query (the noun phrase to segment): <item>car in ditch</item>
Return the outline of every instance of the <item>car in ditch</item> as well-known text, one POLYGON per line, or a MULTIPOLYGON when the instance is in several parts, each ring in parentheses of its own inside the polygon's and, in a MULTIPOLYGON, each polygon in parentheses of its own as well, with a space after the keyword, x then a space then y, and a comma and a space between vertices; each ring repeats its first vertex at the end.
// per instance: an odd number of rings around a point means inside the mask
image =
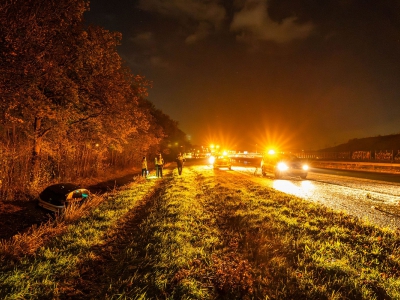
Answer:
POLYGON ((40 193, 38 202, 38 206, 55 213, 61 213, 69 206, 74 204, 79 205, 87 201, 90 197, 90 192, 86 188, 82 188, 72 183, 58 183, 47 187, 40 193))
POLYGON ((209 161, 211 165, 212 165, 214 169, 225 168, 229 168, 227 169, 231 170, 231 159, 229 156, 225 155, 212 155, 214 156, 210 156, 209 161))
POLYGON ((309 167, 306 162, 296 156, 292 154, 281 153, 277 153, 273 151, 264 154, 261 161, 261 171, 263 176, 266 176, 268 172, 274 174, 275 178, 281 178, 285 176, 299 177, 305 180, 308 174, 309 167))

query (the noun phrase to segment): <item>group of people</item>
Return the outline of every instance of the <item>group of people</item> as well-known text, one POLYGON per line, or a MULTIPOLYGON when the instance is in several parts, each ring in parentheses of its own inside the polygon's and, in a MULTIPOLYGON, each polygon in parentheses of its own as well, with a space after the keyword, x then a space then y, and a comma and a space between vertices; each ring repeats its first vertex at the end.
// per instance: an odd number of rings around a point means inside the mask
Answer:
MULTIPOLYGON (((157 178, 163 177, 163 174, 164 160, 161 154, 160 154, 156 156, 155 161, 156 174, 157 178)), ((179 153, 176 159, 179 176, 180 175, 182 174, 183 165, 185 161, 185 160, 184 156, 180 153, 179 153)), ((142 161, 142 177, 147 177, 148 173, 149 173, 148 169, 147 160, 145 156, 143 156, 142 161)))
MULTIPOLYGON (((161 154, 159 154, 155 159, 156 175, 158 178, 163 176, 164 159, 163 159, 161 154)), ((142 161, 142 173, 141 171, 142 177, 147 177, 148 173, 149 173, 148 168, 147 160, 145 156, 143 156, 142 161)))

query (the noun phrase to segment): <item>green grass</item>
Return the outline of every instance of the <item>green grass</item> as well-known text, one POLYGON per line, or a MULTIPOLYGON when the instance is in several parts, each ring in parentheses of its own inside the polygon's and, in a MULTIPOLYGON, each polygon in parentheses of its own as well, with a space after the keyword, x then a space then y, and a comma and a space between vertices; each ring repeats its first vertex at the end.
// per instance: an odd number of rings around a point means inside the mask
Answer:
POLYGON ((248 178, 229 172, 233 176, 226 176, 227 172, 197 167, 185 168, 181 177, 174 170, 161 180, 136 182, 91 210, 82 217, 67 224, 65 231, 13 263, 3 261, 0 276, 0 297, 7 299, 51 299, 55 298, 104 299, 400 299, 400 235, 393 230, 376 227, 345 214, 256 184, 248 178))
MULTIPOLYGON (((261 187, 257 190, 247 189, 238 197, 235 189, 225 189, 233 184, 221 178, 222 185, 215 187, 220 201, 211 200, 220 215, 225 212, 229 212, 231 222, 226 229, 240 232, 239 249, 251 263, 254 274, 260 274, 262 278, 276 278, 270 283, 266 284, 261 281, 255 284, 260 290, 253 290, 257 298, 266 295, 275 299, 386 299, 396 299, 400 297, 399 283, 400 241, 398 233, 363 223, 342 213, 332 211, 321 206, 274 191, 268 191, 261 187), (268 201, 264 199, 263 194, 268 195, 268 201)), ((225 223, 226 217, 221 218, 221 224, 225 223)))
POLYGON ((120 291, 119 297, 132 299, 139 295, 147 299, 154 299, 158 297, 170 299, 211 299, 212 291, 207 284, 209 275, 205 270, 207 265, 211 264, 211 255, 219 243, 218 232, 215 228, 209 226, 210 215, 204 210, 199 198, 202 189, 196 182, 196 174, 191 173, 185 176, 169 178, 165 183, 165 191, 157 199, 157 203, 149 212, 146 218, 141 225, 140 235, 129 243, 125 251, 129 252, 120 263, 120 270, 116 282, 111 284, 108 293, 110 298, 115 294, 115 290, 120 291), (132 266, 129 270, 123 269, 122 265, 132 266))
POLYGON ((63 279, 67 278, 78 279, 82 271, 79 266, 83 261, 91 258, 91 248, 105 244, 106 233, 111 231, 129 210, 134 208, 154 187, 154 182, 149 181, 134 185, 132 190, 127 189, 120 192, 117 197, 113 197, 103 202, 77 221, 69 223, 64 233, 56 237, 48 243, 38 248, 34 255, 27 255, 11 265, 2 260, 0 278, 0 298, 5 299, 23 299, 27 298, 40 299, 51 299, 59 297, 63 292, 63 279))

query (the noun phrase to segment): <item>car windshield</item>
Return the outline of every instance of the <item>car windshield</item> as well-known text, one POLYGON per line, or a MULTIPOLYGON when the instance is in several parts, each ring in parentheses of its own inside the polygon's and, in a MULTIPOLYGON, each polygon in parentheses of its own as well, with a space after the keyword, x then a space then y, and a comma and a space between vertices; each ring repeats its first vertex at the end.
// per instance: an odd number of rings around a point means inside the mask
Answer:
POLYGON ((280 161, 298 161, 301 159, 296 156, 292 154, 288 154, 279 153, 271 155, 269 154, 268 154, 262 158, 265 160, 266 158, 267 160, 280 161))
POLYGON ((280 160, 293 161, 299 160, 300 159, 296 156, 291 154, 281 154, 279 157, 280 160))

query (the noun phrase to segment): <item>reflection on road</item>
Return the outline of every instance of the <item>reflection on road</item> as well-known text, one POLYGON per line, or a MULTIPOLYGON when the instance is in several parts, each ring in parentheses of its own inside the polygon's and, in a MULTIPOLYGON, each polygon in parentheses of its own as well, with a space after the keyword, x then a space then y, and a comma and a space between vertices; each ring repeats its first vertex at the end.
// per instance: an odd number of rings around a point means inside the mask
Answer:
POLYGON ((322 204, 332 209, 346 212, 368 221, 384 227, 396 228, 400 228, 400 215, 398 207, 400 206, 400 184, 393 182, 387 182, 368 179, 310 172, 305 181, 295 177, 289 177, 282 179, 275 179, 273 174, 262 175, 259 168, 239 166, 232 169, 238 173, 248 175, 254 181, 261 185, 270 187, 287 194, 293 195, 314 202, 322 204))
MULTIPOLYGON (((306 180, 296 180, 296 178, 289 178, 293 180, 282 180, 278 179, 272 180, 265 180, 265 184, 273 188, 282 192, 300 197, 309 199, 314 196, 314 194, 316 187, 312 181, 306 180)), ((259 168, 242 166, 236 166, 231 169, 251 175, 256 175, 261 176, 260 170, 259 168)), ((272 177, 265 177, 265 179, 273 179, 273 175, 271 174, 272 177)))
POLYGON ((310 181, 300 181, 278 180, 274 180, 272 186, 274 189, 303 198, 308 198, 312 196, 315 189, 315 188, 314 184, 310 181))
MULTIPOLYGON (((286 177, 282 179, 275 179, 273 174, 262 175, 260 168, 253 166, 232 166, 232 171, 225 168, 214 170, 212 165, 207 164, 201 166, 203 172, 213 171, 216 176, 232 176, 245 177, 261 187, 269 187, 277 190, 281 192, 314 202, 320 204, 336 211, 342 211, 368 222, 368 224, 372 224, 391 229, 400 230, 400 183, 395 181, 385 181, 334 174, 327 174, 320 172, 309 172, 306 181, 296 177, 286 177)), ((239 189, 247 187, 238 185, 239 189)))

